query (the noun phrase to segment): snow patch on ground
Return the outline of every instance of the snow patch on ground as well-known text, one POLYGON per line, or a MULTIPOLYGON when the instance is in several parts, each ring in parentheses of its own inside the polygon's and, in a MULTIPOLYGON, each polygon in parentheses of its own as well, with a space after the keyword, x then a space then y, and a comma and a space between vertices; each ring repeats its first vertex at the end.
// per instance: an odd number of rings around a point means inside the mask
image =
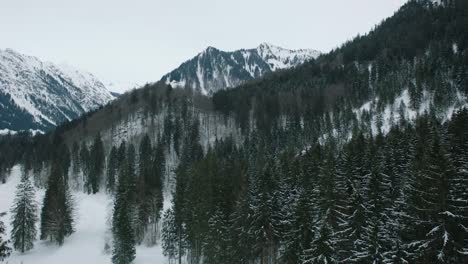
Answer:
MULTIPOLYGON (((112 198, 105 194, 101 193, 94 195, 90 195, 79 192, 74 192, 73 195, 75 203, 75 227, 76 231, 70 237, 66 238, 65 243, 60 247, 52 243, 38 240, 32 250, 24 254, 14 251, 6 263, 13 264, 80 264, 84 263, 91 264, 111 264, 111 255, 104 252, 105 238, 108 231, 107 219, 113 204, 112 198)), ((20 166, 14 166, 5 184, 0 184, 0 214, 6 211, 6 215, 1 218, 6 225, 9 237, 11 229, 10 222, 11 217, 10 210, 14 199, 16 187, 20 180, 21 172, 20 166)), ((137 246, 137 256, 134 264, 159 263, 161 264, 168 263, 167 259, 163 256, 161 246, 149 247, 143 246, 137 246)), ((44 190, 36 190, 36 199, 40 210, 44 194, 44 190)))
MULTIPOLYGON (((389 132, 392 126, 398 123, 403 118, 409 121, 416 119, 418 115, 422 115, 429 111, 433 100, 432 96, 428 91, 423 91, 422 100, 418 109, 411 108, 411 101, 408 89, 404 89, 399 96, 395 98, 394 102, 385 106, 382 112, 378 112, 377 107, 379 98, 375 98, 365 103, 360 107, 353 110, 356 115, 358 121, 361 122, 363 114, 367 112, 372 115, 371 126, 373 135, 378 134, 379 130, 385 134, 389 132), (378 118, 381 124, 378 128, 378 118), (403 112, 399 112, 402 108, 403 112)), ((451 118, 453 112, 461 107, 466 107, 466 99, 462 96, 458 96, 457 103, 447 108, 447 110, 441 118, 444 122, 451 118)))
POLYGON ((11 130, 7 129, 0 129, 0 135, 15 134, 16 134, 16 131, 11 130))

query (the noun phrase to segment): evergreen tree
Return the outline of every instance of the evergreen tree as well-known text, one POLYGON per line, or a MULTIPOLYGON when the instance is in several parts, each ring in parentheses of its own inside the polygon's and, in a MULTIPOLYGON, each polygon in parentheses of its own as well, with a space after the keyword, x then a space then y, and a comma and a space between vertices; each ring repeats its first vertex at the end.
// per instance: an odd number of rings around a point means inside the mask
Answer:
POLYGON ((147 183, 148 195, 149 213, 148 217, 149 235, 148 239, 149 244, 155 244, 158 236, 159 228, 159 222, 161 218, 161 214, 163 207, 163 183, 165 171, 165 164, 164 147, 160 142, 155 149, 151 166, 151 173, 147 183))
POLYGON ((137 174, 136 165, 136 155, 135 148, 133 144, 128 144, 126 156, 125 161, 123 168, 123 174, 127 183, 127 198, 129 203, 127 210, 131 211, 132 220, 132 224, 135 224, 135 220, 138 216, 137 211, 137 191, 138 193, 137 184, 137 179, 136 172, 137 174))
POLYGON ((83 178, 83 182, 85 185, 85 190, 88 191, 88 187, 87 184, 90 172, 90 154, 87 145, 86 146, 85 142, 82 142, 80 149, 80 161, 82 174, 83 178))
POLYGON ((365 235, 368 230, 367 223, 367 211, 362 197, 358 191, 353 191, 350 200, 350 204, 351 212, 348 216, 343 227, 343 234, 347 239, 346 243, 342 246, 345 253, 342 261, 352 263, 362 263, 362 259, 367 256, 365 251, 366 247, 365 235))
POLYGON ((118 151, 117 147, 113 146, 109 155, 108 161, 107 164, 107 177, 106 188, 107 192, 113 194, 115 190, 116 182, 116 177, 118 174, 119 168, 118 155, 118 151))
POLYGON ((301 257, 301 262, 305 264, 319 264, 338 263, 337 259, 335 258, 336 252, 334 245, 333 240, 329 226, 326 220, 324 220, 318 232, 318 236, 312 241, 312 248, 306 249, 301 257))
POLYGON ((67 186, 64 183, 63 172, 57 162, 53 162, 43 203, 41 214, 41 223, 40 227, 41 231, 40 239, 44 240, 48 239, 56 242, 61 246, 64 242, 65 238, 74 232, 73 225, 73 210, 72 199, 67 186))
POLYGON ((284 229, 282 236, 282 243, 283 245, 282 256, 283 262, 292 264, 300 262, 302 255, 310 246, 314 237, 312 210, 313 206, 312 201, 307 193, 303 188, 299 188, 297 193, 292 192, 288 197, 294 200, 290 203, 285 205, 285 211, 288 211, 283 216, 284 229))
POLYGON ((235 210, 230 219, 230 221, 232 228, 231 239, 232 243, 231 249, 233 256, 236 256, 238 260, 238 263, 247 263, 251 262, 255 259, 255 255, 253 249, 254 240, 253 236, 249 232, 252 221, 250 216, 254 213, 250 204, 252 198, 251 196, 249 184, 243 192, 241 192, 240 199, 237 204, 235 210))
POLYGON ((452 188, 452 180, 456 178, 456 171, 443 146, 438 132, 431 125, 430 130, 430 147, 425 149, 424 155, 421 159, 421 167, 416 168, 416 177, 410 193, 410 206, 407 214, 410 218, 412 224, 408 225, 407 235, 409 239, 408 244, 411 254, 411 259, 418 262, 423 262, 458 263, 467 259, 463 252, 463 239, 460 239, 460 233, 466 232, 461 222, 459 213, 463 214, 463 207, 460 208, 458 202, 451 197, 451 189, 457 186, 455 183, 452 188))
POLYGON ((135 224, 136 230, 136 239, 139 244, 143 239, 144 234, 148 226, 151 204, 151 200, 152 186, 149 185, 150 181, 153 176, 154 172, 152 169, 152 148, 150 139, 147 133, 143 138, 140 144, 139 155, 139 171, 137 187, 137 206, 138 214, 137 223, 135 224))
POLYGON ((117 264, 127 264, 132 263, 135 258, 136 251, 135 248, 135 233, 133 225, 132 210, 133 206, 131 198, 132 194, 132 188, 133 166, 132 158, 130 154, 134 155, 132 145, 130 145, 128 155, 125 160, 125 164, 122 166, 122 170, 119 174, 118 184, 115 196, 113 216, 112 219, 112 231, 114 239, 113 242, 112 263, 117 264))
POLYGON ((4 261, 7 257, 8 258, 11 253, 11 249, 8 244, 9 242, 9 241, 5 239, 6 232, 4 223, 0 219, 0 261, 4 261))
POLYGON ((388 242, 389 235, 385 225, 389 218, 385 209, 389 202, 388 200, 389 183, 387 175, 382 172, 382 165, 381 165, 383 158, 379 149, 380 147, 377 138, 377 142, 368 144, 373 157, 374 157, 371 162, 371 170, 368 176, 367 193, 367 208, 369 212, 368 216, 369 218, 367 230, 365 234, 367 256, 364 257, 367 261, 375 263, 383 263, 385 259, 384 256, 388 249, 389 241, 388 242))
POLYGON ((88 193, 94 193, 92 194, 98 193, 101 182, 101 178, 103 173, 104 165, 105 160, 104 149, 100 133, 95 136, 93 144, 90 151, 89 158, 89 171, 87 180, 86 185, 88 193))
POLYGON ((171 207, 171 209, 167 210, 164 214, 162 225, 162 243, 161 245, 163 250, 163 254, 169 258, 169 260, 175 259, 178 257, 180 264, 181 262, 181 257, 183 254, 184 248, 183 244, 179 242, 181 239, 179 235, 179 231, 177 230, 176 221, 175 217, 174 212, 171 207))
POLYGON ((455 168, 453 177, 449 179, 449 188, 447 200, 447 211, 445 215, 448 221, 448 228, 447 232, 451 235, 450 239, 453 248, 451 252, 455 256, 447 256, 447 261, 460 262, 464 262, 468 261, 468 230, 464 222, 468 217, 468 190, 466 187, 468 183, 468 110, 464 109, 455 114, 451 123, 450 123, 448 131, 450 138, 451 153, 450 157, 453 161, 455 168))
POLYGON ((74 140, 72 147, 71 158, 72 156, 72 175, 74 180, 77 181, 78 181, 78 177, 81 167, 81 163, 79 147, 78 143, 75 141, 74 140))
POLYGON ((19 185, 17 187, 16 195, 13 208, 12 209, 12 239, 14 248, 22 253, 33 248, 33 242, 35 241, 37 233, 36 229, 37 215, 37 206, 35 202, 35 190, 27 175, 24 174, 19 185))
POLYGON ((209 227, 206 238, 204 240, 203 250, 204 258, 204 263, 229 263, 231 259, 229 250, 230 248, 230 225, 228 217, 226 217, 221 209, 217 208, 208 221, 208 225, 209 227))
POLYGON ((262 262, 270 262, 272 258, 276 258, 276 237, 277 231, 272 216, 275 209, 273 206, 271 192, 272 190, 271 185, 274 181, 272 167, 267 165, 259 174, 253 177, 259 177, 254 180, 250 193, 251 197, 249 206, 250 206, 253 213, 249 218, 250 224, 248 227, 248 233, 251 237, 253 243, 252 247, 254 255, 262 262))

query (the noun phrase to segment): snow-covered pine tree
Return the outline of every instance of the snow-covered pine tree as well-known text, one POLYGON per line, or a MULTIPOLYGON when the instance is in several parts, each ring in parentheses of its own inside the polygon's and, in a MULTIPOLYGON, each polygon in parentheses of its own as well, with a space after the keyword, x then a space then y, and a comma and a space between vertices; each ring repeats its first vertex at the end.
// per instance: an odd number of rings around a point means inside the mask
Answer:
POLYGON ((274 175, 272 164, 265 164, 265 168, 257 175, 254 176, 255 180, 250 193, 251 196, 250 209, 253 213, 250 217, 250 224, 248 232, 252 239, 253 243, 252 247, 255 257, 262 263, 271 263, 273 259, 276 259, 276 254, 277 240, 276 235, 277 233, 276 226, 272 217, 274 209, 272 199, 272 191, 274 188, 274 175))
POLYGON ((138 217, 137 215, 135 226, 136 236, 136 240, 138 244, 142 242, 148 225, 151 205, 151 193, 152 189, 149 183, 154 173, 152 169, 152 150, 151 141, 148 135, 146 134, 140 143, 139 150, 139 161, 138 165, 139 167, 138 171, 137 188, 136 204, 138 217))
POLYGON ((62 245, 64 242, 65 237, 69 236, 74 232, 73 225, 73 203, 71 195, 69 192, 68 187, 64 182, 63 172, 59 162, 53 161, 51 170, 41 212, 41 223, 40 227, 41 231, 40 239, 44 240, 48 239, 62 245))
POLYGON ((331 223, 328 219, 328 212, 325 212, 325 214, 321 220, 317 224, 319 225, 316 236, 313 240, 309 249, 304 250, 301 256, 301 263, 306 264, 329 264, 338 263, 336 256, 335 240, 332 233, 331 223))
POLYGON ((78 142, 74 141, 72 145, 71 152, 71 165, 72 167, 71 172, 72 182, 71 182, 74 189, 78 189, 81 183, 81 179, 79 178, 81 166, 80 154, 78 142))
MULTIPOLYGON (((291 189, 285 197, 292 200, 288 203, 284 203, 284 211, 282 220, 283 226, 281 242, 281 259, 286 263, 299 263, 303 252, 310 247, 314 235, 312 214, 311 210, 313 206, 310 196, 305 189, 298 187, 297 191, 291 189)), ((284 189, 285 193, 288 189, 284 189)))
POLYGON ((106 184, 106 188, 107 192, 113 194, 115 190, 116 182, 116 177, 118 173, 118 165, 118 151, 117 147, 113 146, 110 152, 109 157, 107 163, 107 171, 106 184))
POLYGON ((342 231, 342 236, 347 237, 346 243, 342 243, 341 245, 344 252, 343 256, 345 257, 342 261, 345 263, 361 263, 361 260, 367 256, 365 249, 366 249, 365 235, 368 230, 367 223, 368 225, 366 205, 361 195, 359 190, 354 189, 350 198, 350 214, 347 216, 343 226, 341 227, 342 231))
POLYGON ((98 134, 95 136, 93 144, 89 153, 89 170, 88 177, 86 183, 87 191, 94 194, 98 192, 100 187, 104 166, 105 159, 103 143, 101 137, 100 133, 96 133, 98 134))
POLYGON ((391 203, 389 200, 390 183, 389 176, 384 173, 384 168, 385 156, 383 152, 383 137, 380 133, 374 142, 369 142, 369 152, 372 154, 368 157, 372 157, 371 162, 370 174, 368 175, 367 194, 367 207, 369 211, 369 225, 365 236, 367 251, 366 261, 374 263, 381 263, 385 261, 385 257, 384 256, 389 247, 389 235, 385 227, 385 223, 388 221, 388 217, 386 209, 391 203))
POLYGON ((451 235, 454 256, 448 256, 447 259, 456 262, 468 262, 468 228, 466 224, 468 217, 468 187, 468 109, 463 109, 454 115, 453 120, 450 124, 448 130, 451 140, 450 144, 451 148, 450 158, 455 166, 455 173, 449 181, 449 186, 448 199, 446 216, 450 222, 450 230, 448 231, 451 235))
POLYGON ((85 142, 83 141, 81 145, 80 150, 79 156, 81 168, 82 175, 83 191, 87 191, 87 188, 86 183, 87 183, 90 171, 90 155, 89 150, 85 142))
POLYGON ((313 192, 312 201, 314 209, 314 219, 309 224, 315 227, 313 231, 315 235, 312 239, 309 246, 302 251, 301 259, 302 263, 334 263, 338 262, 340 250, 337 249, 338 242, 342 244, 340 231, 346 216, 345 212, 346 205, 344 201, 346 190, 346 175, 342 166, 338 162, 342 159, 336 159, 333 149, 335 143, 330 141, 327 144, 322 156, 317 179, 313 192))
POLYGON ((172 209, 167 209, 164 214, 162 224, 161 245, 163 250, 163 254, 168 257, 170 261, 176 258, 178 252, 177 245, 177 234, 175 228, 175 223, 174 214, 172 209))
POLYGON ((208 221, 209 228, 206 236, 204 240, 203 249, 203 263, 229 263, 230 259, 230 254, 229 250, 230 242, 230 225, 228 217, 226 217, 222 209, 217 208, 208 221))
POLYGON ((407 263, 407 255, 402 238, 403 232, 405 228, 404 215, 406 205, 406 201, 405 191, 410 181, 411 174, 410 173, 411 158, 413 154, 413 146, 412 138, 398 128, 391 131, 388 135, 389 144, 386 145, 385 154, 387 158, 384 170, 389 177, 390 181, 389 200, 391 203, 385 209, 387 216, 387 220, 385 224, 385 228, 388 234, 388 247, 384 255, 386 263, 391 263, 400 264, 407 263))
POLYGON ((248 263, 254 259, 254 254, 252 249, 253 241, 253 236, 249 232, 252 220, 250 216, 253 215, 252 207, 250 205, 252 197, 250 187, 253 184, 251 178, 246 181, 250 183, 246 187, 246 189, 242 191, 242 195, 240 195, 240 199, 237 203, 235 207, 234 213, 230 217, 230 222, 232 229, 231 237, 231 241, 232 241, 230 250, 231 250, 233 256, 236 256, 241 263, 248 263))
POLYGON ((5 226, 2 220, 0 218, 0 261, 3 261, 10 256, 11 252, 11 249, 8 244, 10 242, 5 238, 6 236, 6 231, 5 226))
POLYGON ((335 233, 334 234, 335 238, 336 258, 340 261, 349 257, 349 253, 350 243, 348 229, 349 228, 348 221, 353 212, 351 195, 355 192, 352 174, 353 170, 352 165, 353 160, 350 154, 350 150, 349 145, 343 148, 337 159, 336 166, 336 185, 335 183, 338 200, 336 208, 338 219, 335 233))
POLYGON ((426 148, 420 150, 423 154, 419 161, 419 165, 415 170, 417 174, 412 187, 410 195, 410 206, 407 214, 410 218, 411 223, 408 227, 407 234, 407 244, 411 253, 410 258, 412 261, 424 263, 462 263, 466 258, 465 252, 463 252, 460 235, 467 231, 461 222, 459 213, 463 212, 464 208, 453 202, 450 194, 453 184, 452 180, 456 178, 456 170, 446 151, 443 146, 440 135, 441 131, 436 130, 435 125, 430 123, 429 128, 429 140, 419 142, 419 144, 424 143, 426 148))
POLYGON ((149 221, 155 228, 161 217, 161 212, 163 208, 163 189, 166 163, 164 153, 164 147, 162 143, 158 143, 154 151, 152 163, 152 173, 148 183, 150 187, 151 203, 149 221))
POLYGON ((36 239, 37 232, 36 228, 37 216, 37 206, 35 200, 35 190, 27 174, 24 174, 21 179, 21 182, 18 184, 14 204, 11 210, 12 216, 12 224, 11 239, 12 239, 14 248, 22 253, 33 248, 33 243, 36 239))
MULTIPOLYGON (((135 155, 130 144, 128 152, 128 156, 124 159, 125 163, 121 166, 121 170, 119 174, 117 189, 115 195, 114 208, 112 220, 113 245, 112 256, 112 263, 117 264, 129 264, 133 262, 136 253, 135 246, 135 233, 133 228, 132 209, 133 208, 131 199, 132 193, 132 186, 134 180, 130 177, 134 177, 133 172, 134 167, 131 155, 135 155)), ((126 147, 124 144, 120 146, 126 147)))
POLYGON ((129 264, 133 262, 136 253, 135 248, 134 232, 132 226, 131 221, 131 217, 126 209, 126 203, 125 198, 120 198, 119 196, 123 195, 118 189, 116 196, 116 200, 114 209, 113 226, 113 234, 114 238, 113 240, 112 263, 117 264, 129 264))

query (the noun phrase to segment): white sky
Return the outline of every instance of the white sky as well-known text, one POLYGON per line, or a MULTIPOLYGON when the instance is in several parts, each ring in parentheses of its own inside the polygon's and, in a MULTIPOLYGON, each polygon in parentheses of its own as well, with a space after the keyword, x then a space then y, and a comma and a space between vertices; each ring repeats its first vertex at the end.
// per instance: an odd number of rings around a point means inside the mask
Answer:
POLYGON ((106 84, 112 82, 126 85, 130 83, 142 84, 160 79, 162 75, 170 71, 208 46, 213 46, 223 50, 234 50, 242 48, 253 48, 264 42, 292 49, 303 48, 311 48, 326 52, 358 34, 367 32, 383 19, 392 15, 407 0, 232 0, 228 1, 214 0, 135 0, 131 1, 105 0, 0 0, 0 49, 8 48, 55 63, 66 63, 91 72, 106 84))

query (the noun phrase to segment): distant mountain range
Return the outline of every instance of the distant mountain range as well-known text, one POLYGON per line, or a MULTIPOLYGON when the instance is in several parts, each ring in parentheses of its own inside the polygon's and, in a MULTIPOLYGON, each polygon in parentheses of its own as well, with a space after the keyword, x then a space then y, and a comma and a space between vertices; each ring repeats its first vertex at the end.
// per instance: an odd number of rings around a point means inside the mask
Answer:
POLYGON ((44 131, 53 127, 64 121, 73 119, 112 100, 114 96, 106 89, 105 85, 92 74, 79 70, 67 65, 57 65, 47 62, 42 62, 38 58, 22 54, 10 49, 0 50, 0 130, 4 133, 8 131, 29 130, 35 130, 44 131))
MULTIPOLYGON (((138 84, 118 84, 110 83, 106 86, 92 74, 66 65, 56 65, 48 62, 44 62, 35 57, 22 54, 10 49, 0 50, 0 133, 6 133, 10 131, 29 130, 45 131, 67 120, 71 120, 108 102, 120 94, 111 92, 116 88, 121 90, 121 86, 138 87, 138 84)), ((320 52, 309 49, 289 50, 262 42, 256 49, 243 49, 231 52, 222 51, 210 46, 193 58, 185 62, 176 69, 162 77, 165 82, 175 87, 191 87, 206 95, 210 95, 219 90, 234 87, 246 81, 261 77, 266 73, 282 69, 292 68, 319 56, 320 52)))
POLYGON ((262 76, 266 73, 281 69, 285 69, 297 66, 308 60, 316 58, 320 55, 319 51, 308 49, 290 50, 266 43, 262 43, 257 48, 251 49, 243 49, 230 52, 219 50, 213 47, 209 47, 193 58, 183 63, 176 69, 162 77, 162 80, 174 87, 182 87, 187 86, 199 91, 206 95, 210 95, 219 90, 237 86, 242 83, 262 76))

